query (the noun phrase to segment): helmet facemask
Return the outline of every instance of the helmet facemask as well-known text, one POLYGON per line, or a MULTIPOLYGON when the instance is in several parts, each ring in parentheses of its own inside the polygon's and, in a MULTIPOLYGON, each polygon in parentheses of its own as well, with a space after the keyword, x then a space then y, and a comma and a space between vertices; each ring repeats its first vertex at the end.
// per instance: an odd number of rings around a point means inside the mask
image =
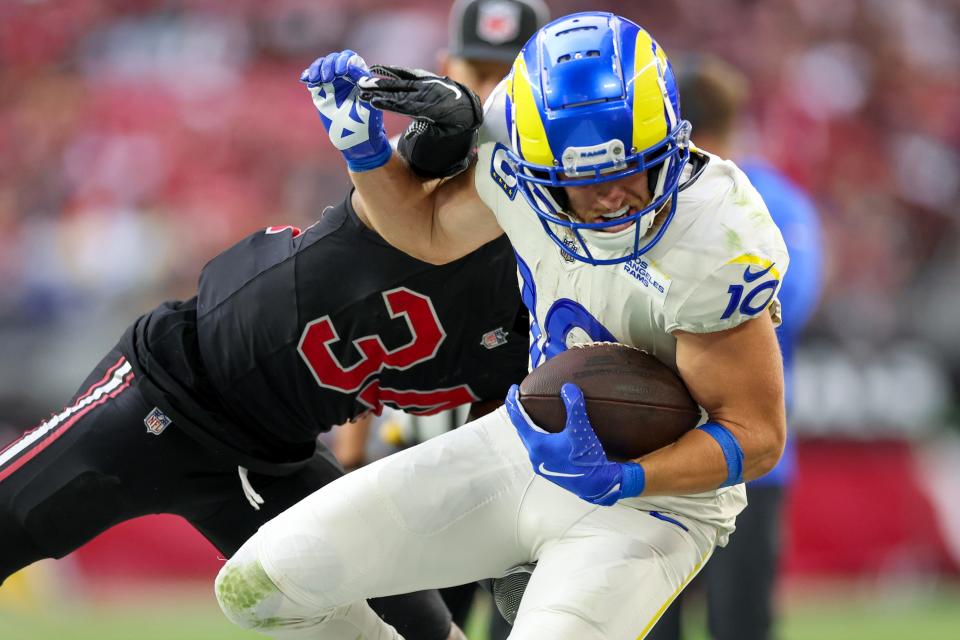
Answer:
POLYGON ((679 106, 672 72, 664 54, 639 26, 610 14, 592 12, 572 15, 548 25, 524 47, 513 70, 509 100, 511 148, 507 150, 521 194, 539 217, 548 236, 571 258, 593 264, 613 264, 631 260, 652 248, 660 240, 675 212, 680 179, 689 156, 690 123, 679 120, 679 106), (648 172, 652 201, 625 217, 586 223, 573 214, 564 188, 602 183, 643 172, 648 172), (659 213, 666 214, 652 238, 647 238, 659 213), (618 231, 605 230, 631 223, 618 231), (646 147, 638 150, 638 140, 646 147))
POLYGON ((622 162, 606 162, 567 174, 559 167, 549 169, 513 158, 520 193, 539 216, 545 231, 564 253, 577 260, 594 264, 612 264, 631 260, 646 252, 659 241, 676 211, 676 200, 680 179, 689 157, 689 123, 683 120, 669 143, 631 155, 622 162), (583 222, 570 208, 570 200, 563 188, 617 180, 647 170, 652 199, 646 206, 627 216, 600 222, 583 222), (661 212, 666 215, 653 237, 647 237, 661 212), (631 222, 628 228, 612 232, 604 230, 631 222), (601 253, 625 253, 608 257, 594 254, 601 253))

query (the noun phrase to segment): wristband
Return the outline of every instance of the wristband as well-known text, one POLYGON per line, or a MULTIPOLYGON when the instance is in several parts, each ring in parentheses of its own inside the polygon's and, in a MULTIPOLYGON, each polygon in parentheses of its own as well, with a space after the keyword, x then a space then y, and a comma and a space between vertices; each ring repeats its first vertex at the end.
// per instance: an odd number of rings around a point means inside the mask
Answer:
POLYGON ((351 172, 358 173, 379 168, 388 163, 394 151, 385 137, 383 138, 384 146, 380 151, 368 156, 362 157, 352 157, 343 152, 346 161, 348 168, 351 172))
POLYGON ((632 462, 622 463, 621 498, 635 497, 640 495, 643 491, 645 487, 645 472, 643 468, 640 464, 632 462))
POLYGON ((708 422, 698 428, 711 436, 719 445, 723 453, 726 462, 728 473, 726 481, 719 486, 723 487, 743 483, 743 451, 735 437, 725 426, 716 422, 708 422))

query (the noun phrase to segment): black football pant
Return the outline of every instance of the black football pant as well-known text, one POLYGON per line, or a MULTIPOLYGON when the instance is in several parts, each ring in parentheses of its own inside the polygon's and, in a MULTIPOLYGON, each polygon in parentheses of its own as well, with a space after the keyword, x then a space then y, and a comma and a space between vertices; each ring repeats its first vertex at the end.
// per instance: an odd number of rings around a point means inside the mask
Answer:
MULTIPOLYGON (((773 602, 781 544, 781 524, 784 489, 782 485, 763 484, 747 486, 748 506, 737 518, 735 531, 726 547, 717 549, 700 574, 685 592, 702 587, 706 587, 709 637, 713 640, 770 640, 773 636, 773 602)), ((681 639, 681 612, 683 598, 682 594, 667 610, 648 635, 646 640, 677 640, 681 639)))
MULTIPOLYGON (((307 464, 287 476, 273 476, 250 472, 248 481, 265 502, 257 512, 244 495, 236 464, 219 457, 190 438, 173 423, 164 428, 154 419, 151 423, 158 434, 150 432, 145 421, 154 409, 141 388, 145 384, 119 349, 114 349, 86 380, 66 408, 0 451, 0 583, 17 570, 43 558, 61 558, 112 526, 141 515, 164 513, 181 515, 223 554, 230 557, 263 523, 342 474, 342 469, 323 445, 307 464)), ((370 601, 375 610, 409 639, 443 640, 449 633, 450 615, 435 590, 370 601)))

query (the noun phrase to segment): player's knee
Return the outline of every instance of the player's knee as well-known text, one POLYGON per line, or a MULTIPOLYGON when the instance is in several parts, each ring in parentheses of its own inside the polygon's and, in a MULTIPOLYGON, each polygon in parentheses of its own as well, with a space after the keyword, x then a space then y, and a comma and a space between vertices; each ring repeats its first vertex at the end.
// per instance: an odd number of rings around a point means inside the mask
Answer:
POLYGON ((242 562, 230 561, 220 570, 215 582, 215 591, 217 599, 223 612, 230 621, 239 626, 249 629, 264 627, 263 609, 266 602, 280 593, 276 586, 266 573, 258 560, 250 559, 242 562))
POLYGON ((285 606, 286 598, 266 572, 248 542, 222 567, 215 581, 215 594, 223 612, 230 621, 239 626, 248 629, 265 629, 283 625, 283 609, 290 609, 289 603, 285 606))
POLYGON ((220 571, 215 582, 215 593, 222 610, 229 620, 240 627, 270 634, 294 634, 298 637, 365 638, 395 638, 393 628, 385 624, 363 600, 332 608, 296 602, 284 594, 266 572, 256 555, 251 553, 249 541, 220 571))

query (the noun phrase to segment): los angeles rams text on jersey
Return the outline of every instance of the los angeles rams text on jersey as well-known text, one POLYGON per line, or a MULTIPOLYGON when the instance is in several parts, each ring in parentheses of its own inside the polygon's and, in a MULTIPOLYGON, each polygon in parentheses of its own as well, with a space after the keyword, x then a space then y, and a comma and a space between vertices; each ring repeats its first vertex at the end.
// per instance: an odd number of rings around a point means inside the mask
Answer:
MULTIPOLYGON (((782 237, 759 195, 736 164, 699 150, 702 169, 681 188, 675 217, 658 244, 638 258, 618 264, 594 265, 568 260, 544 231, 541 220, 523 198, 513 197, 494 176, 504 171, 493 151, 504 141, 504 92, 499 88, 489 99, 479 145, 476 189, 508 236, 517 254, 523 299, 531 313, 531 368, 573 345, 591 341, 616 341, 646 350, 676 371, 676 330, 701 333, 726 330, 766 312, 779 324, 780 306, 776 296, 789 260, 782 237)), ((742 485, 692 496, 628 500, 644 508, 664 508, 706 519, 720 525, 742 509, 743 490, 742 485)), ((622 245, 606 244, 603 232, 585 234, 592 253, 599 258, 614 258, 626 251, 622 245)), ((647 233, 657 233, 659 219, 647 233)))

